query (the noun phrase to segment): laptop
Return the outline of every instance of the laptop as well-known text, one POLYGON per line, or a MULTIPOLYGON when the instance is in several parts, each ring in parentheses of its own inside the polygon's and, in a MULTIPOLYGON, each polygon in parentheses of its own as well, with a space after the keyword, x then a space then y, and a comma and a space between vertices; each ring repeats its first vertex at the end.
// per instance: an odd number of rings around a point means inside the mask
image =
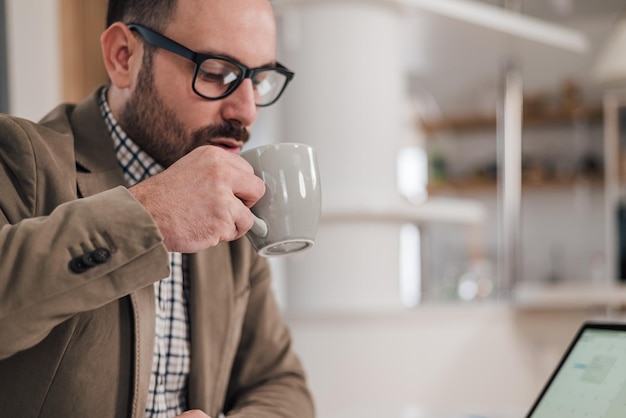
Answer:
POLYGON ((544 387, 535 403, 526 416, 528 418, 626 418, 626 323, 585 322, 581 327, 562 358, 558 366, 544 387))

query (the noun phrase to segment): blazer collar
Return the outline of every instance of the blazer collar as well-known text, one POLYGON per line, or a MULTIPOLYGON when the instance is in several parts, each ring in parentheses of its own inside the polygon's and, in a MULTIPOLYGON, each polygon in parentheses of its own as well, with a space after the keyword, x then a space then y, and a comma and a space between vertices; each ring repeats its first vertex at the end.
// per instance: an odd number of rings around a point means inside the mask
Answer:
POLYGON ((100 88, 82 103, 78 104, 70 115, 70 122, 75 138, 76 161, 78 170, 77 177, 78 187, 82 196, 87 196, 113 188, 120 185, 126 185, 122 170, 117 160, 111 137, 100 110, 98 100, 100 88))

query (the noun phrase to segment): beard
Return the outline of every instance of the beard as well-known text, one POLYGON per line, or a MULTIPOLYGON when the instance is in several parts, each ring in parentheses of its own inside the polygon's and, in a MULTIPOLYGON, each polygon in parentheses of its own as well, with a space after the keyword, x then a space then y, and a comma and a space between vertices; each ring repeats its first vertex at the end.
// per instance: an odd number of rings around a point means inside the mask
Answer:
POLYGON ((231 138, 245 144, 249 138, 249 132, 242 124, 235 120, 227 120, 219 124, 208 125, 194 131, 190 132, 161 98, 157 93, 154 82, 153 65, 153 52, 145 51, 141 69, 138 75, 138 82, 135 90, 122 110, 119 119, 119 123, 126 133, 139 147, 153 158, 157 163, 166 168, 199 146, 210 144, 215 138, 231 138))

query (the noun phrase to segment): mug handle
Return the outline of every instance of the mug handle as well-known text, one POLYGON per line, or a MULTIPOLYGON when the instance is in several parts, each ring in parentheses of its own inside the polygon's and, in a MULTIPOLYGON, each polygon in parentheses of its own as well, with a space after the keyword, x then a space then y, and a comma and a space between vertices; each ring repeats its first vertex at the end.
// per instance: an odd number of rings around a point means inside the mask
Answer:
POLYGON ((265 238, 268 234, 269 232, 267 222, 253 214, 254 218, 254 223, 250 231, 252 233, 256 236, 260 237, 261 238, 265 238))

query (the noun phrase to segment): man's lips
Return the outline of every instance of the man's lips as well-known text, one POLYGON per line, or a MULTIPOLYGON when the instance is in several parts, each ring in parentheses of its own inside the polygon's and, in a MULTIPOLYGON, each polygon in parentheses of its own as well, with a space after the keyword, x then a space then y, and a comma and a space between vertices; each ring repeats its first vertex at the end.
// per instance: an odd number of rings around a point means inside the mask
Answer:
POLYGON ((240 152, 243 145, 243 143, 239 141, 232 139, 216 139, 211 141, 210 140, 210 144, 224 149, 229 152, 238 153, 240 152))

